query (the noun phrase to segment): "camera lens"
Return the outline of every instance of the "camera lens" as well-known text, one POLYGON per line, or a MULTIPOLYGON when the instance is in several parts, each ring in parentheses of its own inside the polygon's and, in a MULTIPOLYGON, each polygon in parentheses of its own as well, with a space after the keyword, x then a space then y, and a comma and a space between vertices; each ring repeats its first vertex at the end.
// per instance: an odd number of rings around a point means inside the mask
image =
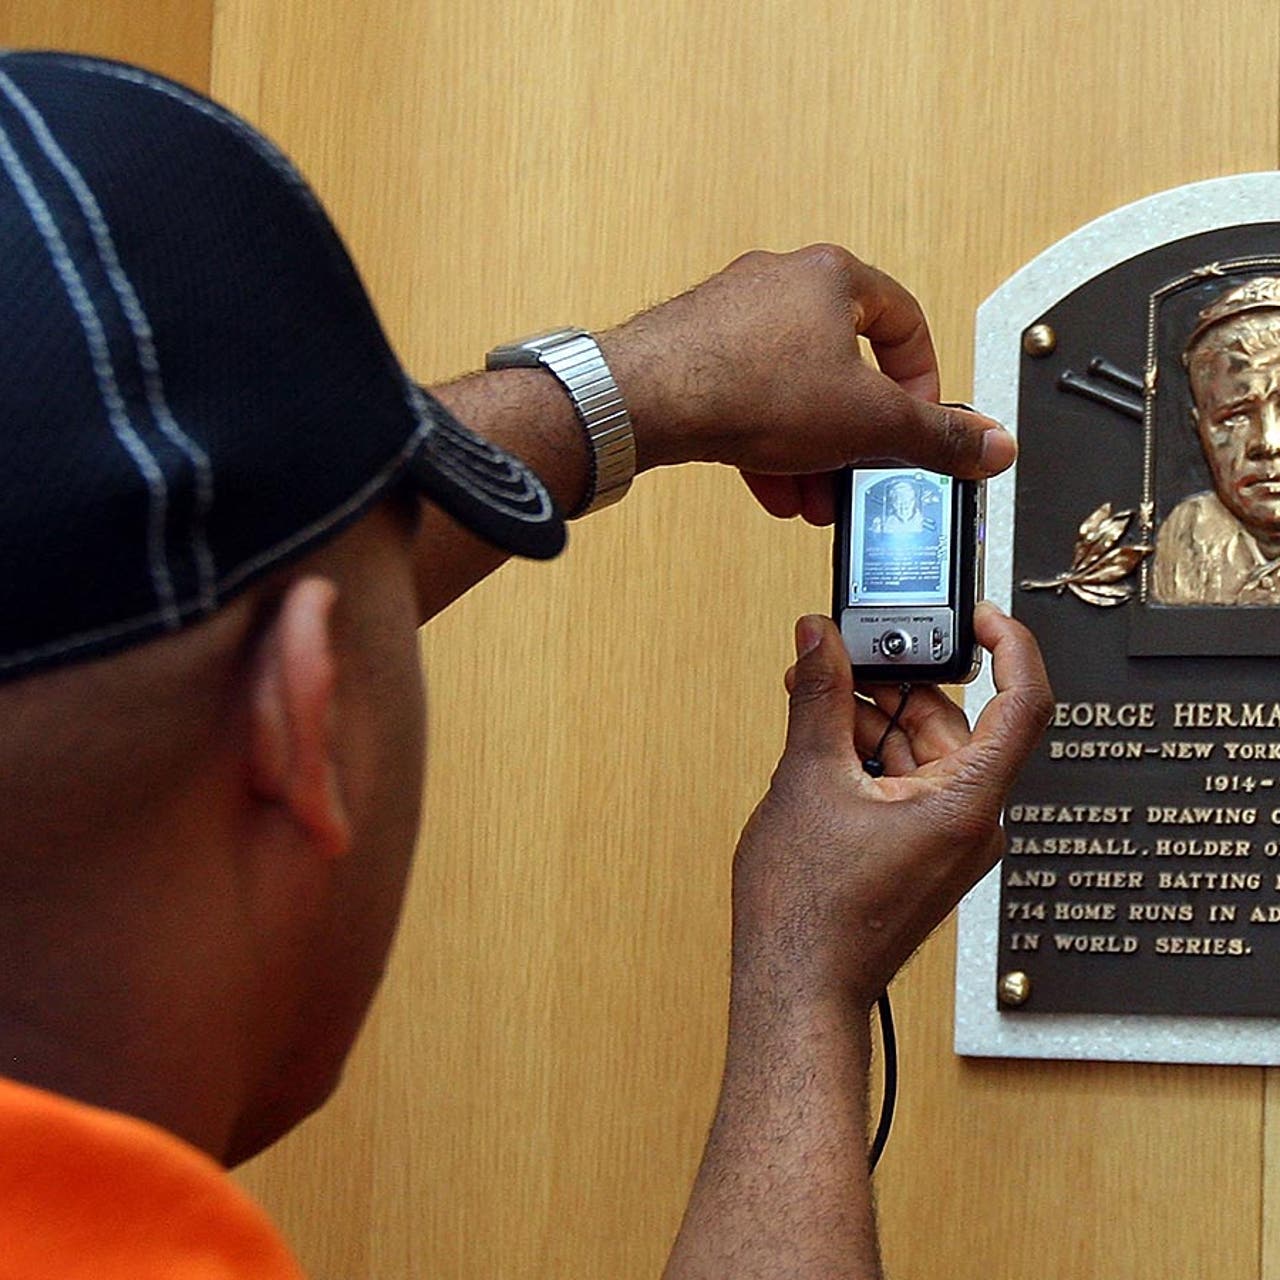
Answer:
POLYGON ((885 632, 880 638, 880 648, 885 657, 891 659, 901 658, 908 651, 909 643, 909 638, 904 632, 894 630, 885 632))

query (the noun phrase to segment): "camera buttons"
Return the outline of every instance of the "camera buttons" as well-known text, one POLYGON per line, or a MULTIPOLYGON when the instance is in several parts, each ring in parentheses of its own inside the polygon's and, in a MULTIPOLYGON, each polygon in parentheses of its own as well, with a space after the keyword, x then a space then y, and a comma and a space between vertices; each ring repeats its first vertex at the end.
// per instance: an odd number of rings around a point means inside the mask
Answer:
POLYGON ((882 654, 887 658, 893 660, 899 659, 907 654, 911 646, 911 638, 901 630, 891 630, 882 634, 879 643, 882 654))

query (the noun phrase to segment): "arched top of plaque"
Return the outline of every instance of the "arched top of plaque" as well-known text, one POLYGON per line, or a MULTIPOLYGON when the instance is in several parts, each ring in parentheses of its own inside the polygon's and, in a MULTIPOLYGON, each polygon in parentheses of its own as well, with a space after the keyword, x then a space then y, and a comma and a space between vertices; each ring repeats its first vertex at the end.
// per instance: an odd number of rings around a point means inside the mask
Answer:
POLYGON ((1207 180, 1156 193, 1098 217, 1055 243, 1014 273, 977 308, 975 395, 990 395, 989 411, 1004 410, 1001 421, 1013 421, 1016 389, 999 380, 987 383, 984 372, 997 380, 1002 367, 1007 370, 1006 343, 1011 335, 1016 347, 1024 331, 1058 300, 1100 274, 1152 248, 1209 231, 1280 221, 1280 172, 1267 171, 1207 180))

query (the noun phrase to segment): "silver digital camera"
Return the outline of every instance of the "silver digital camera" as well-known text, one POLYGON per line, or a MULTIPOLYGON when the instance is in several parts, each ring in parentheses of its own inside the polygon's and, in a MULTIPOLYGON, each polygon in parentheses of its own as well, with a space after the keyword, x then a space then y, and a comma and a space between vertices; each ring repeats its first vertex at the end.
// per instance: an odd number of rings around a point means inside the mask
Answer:
POLYGON ((978 673, 981 653, 973 634, 973 611, 982 591, 985 530, 985 483, 962 480, 910 466, 887 464, 848 468, 840 476, 834 552, 833 616, 839 626, 853 666, 856 683, 966 683, 978 673))

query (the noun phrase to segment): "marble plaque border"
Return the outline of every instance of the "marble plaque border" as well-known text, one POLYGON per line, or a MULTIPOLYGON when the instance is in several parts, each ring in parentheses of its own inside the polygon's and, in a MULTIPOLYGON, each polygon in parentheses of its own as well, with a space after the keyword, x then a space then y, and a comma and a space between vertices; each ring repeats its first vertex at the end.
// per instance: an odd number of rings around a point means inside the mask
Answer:
MULTIPOLYGON (((1280 1066, 1280 1018, 1062 1014, 1001 1014, 996 1005, 1000 888, 998 866, 966 896, 960 907, 956 975, 955 1052, 967 1056, 1280 1066)), ((1158 245, 1219 228, 1280 220, 1280 172, 1262 172, 1198 182, 1148 197, 1104 215, 1050 247, 1014 274, 981 305, 977 313, 974 390, 974 405, 1016 430, 1021 339, 1024 329, 1067 294, 1100 273, 1158 245)), ((987 596, 1007 611, 1011 605, 1015 482, 1007 474, 989 483, 986 574, 987 596)), ((994 694, 988 662, 978 680, 966 691, 965 706, 971 718, 994 694)))

